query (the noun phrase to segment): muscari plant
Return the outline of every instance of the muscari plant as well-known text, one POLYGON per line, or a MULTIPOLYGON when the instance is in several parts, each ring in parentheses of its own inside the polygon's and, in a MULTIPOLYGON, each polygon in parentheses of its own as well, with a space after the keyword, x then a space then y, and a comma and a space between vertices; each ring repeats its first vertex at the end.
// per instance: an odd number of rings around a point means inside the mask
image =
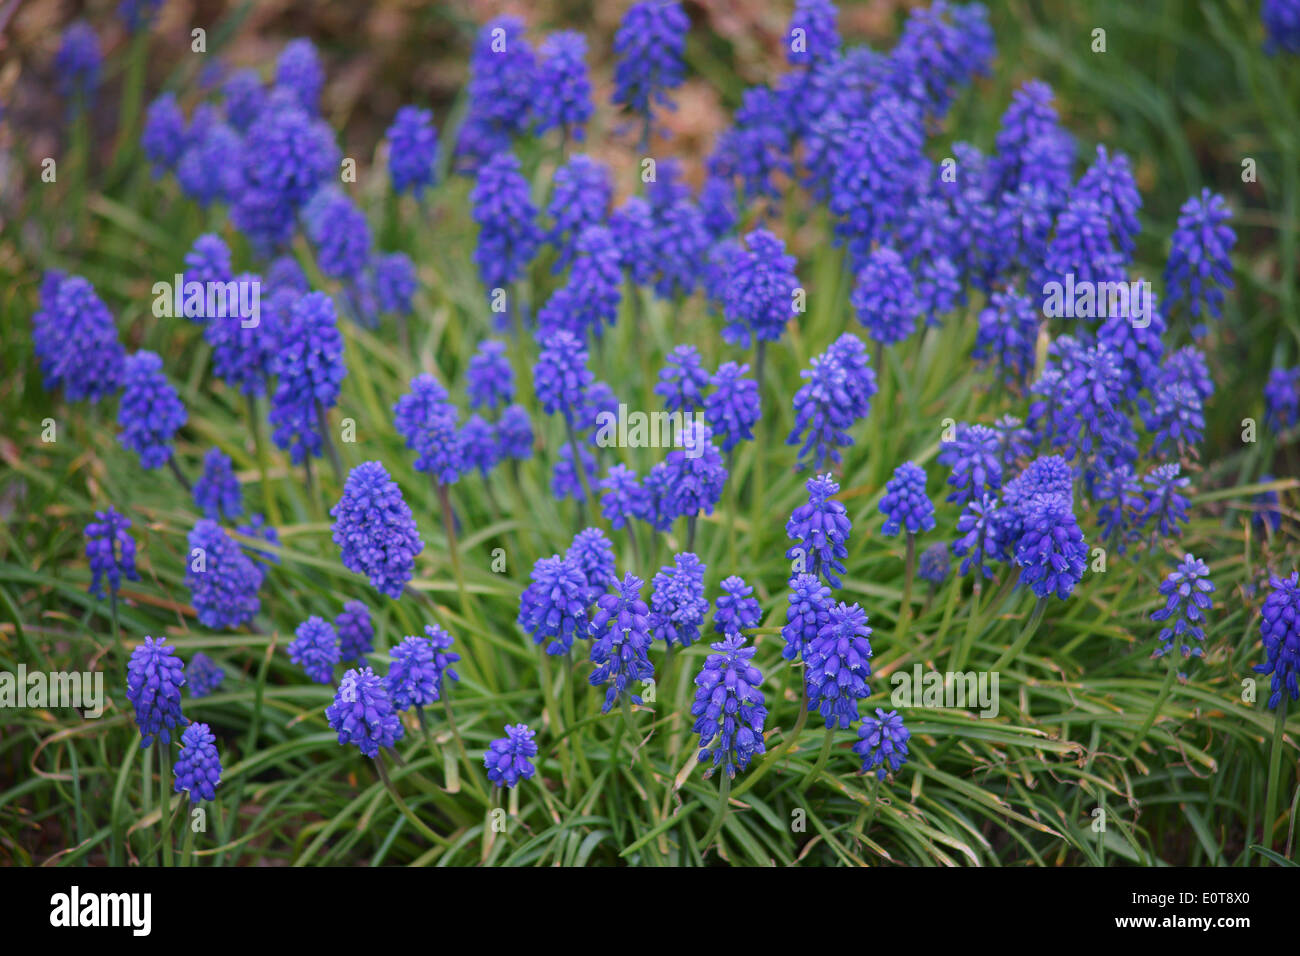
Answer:
MULTIPOLYGON (((1224 197, 1205 187, 1179 210, 1161 270, 1140 259, 1143 202, 1130 158, 1099 143, 1090 156, 1063 125, 1048 84, 1029 79, 1013 91, 985 152, 964 141, 964 92, 996 70, 996 40, 982 5, 937 2, 908 14, 896 45, 882 52, 843 39, 829 0, 799 0, 788 28, 788 68, 744 92, 693 187, 658 132, 688 71, 692 26, 678 2, 632 3, 612 41, 613 101, 592 101, 591 40, 571 30, 540 38, 513 16, 489 21, 471 44, 465 115, 452 125, 417 103, 396 111, 365 190, 337 178, 342 152, 321 103, 326 67, 309 40, 289 42, 273 66, 158 92, 137 134, 149 199, 204 225, 171 270, 196 283, 259 283, 261 319, 197 311, 121 333, 105 292, 62 257, 35 281, 30 344, 50 405, 84 416, 115 402, 123 469, 169 469, 186 493, 177 507, 159 506, 157 485, 87 482, 85 544, 93 596, 109 596, 117 656, 144 750, 140 810, 150 812, 153 752, 161 763, 158 853, 172 860, 174 792, 217 804, 223 834, 248 790, 259 753, 277 753, 322 796, 347 793, 347 805, 294 845, 299 862, 346 860, 366 835, 326 848, 363 806, 372 820, 382 796, 397 815, 378 854, 432 862, 493 862, 588 861, 702 863, 710 851, 750 860, 996 859, 974 820, 1011 830, 1033 860, 1106 858, 1006 768, 1021 761, 1090 793, 1100 741, 1043 714, 1075 697, 1087 642, 1158 639, 1154 657, 1177 657, 1144 700, 1150 669, 1132 656, 1107 661, 1083 708, 1125 712, 1118 758, 1150 769, 1178 733, 1160 718, 1211 701, 1239 657, 1271 677, 1272 728, 1259 841, 1273 845, 1285 801, 1286 702, 1297 699, 1296 577, 1266 520, 1267 597, 1240 578, 1236 631, 1259 619, 1256 641, 1216 635, 1212 594, 1237 529, 1202 517, 1194 483, 1219 481, 1197 457, 1207 437, 1213 354, 1232 315, 1234 214, 1224 197), (969 714, 891 698, 884 674, 939 656, 951 672, 977 662, 1036 698, 985 733, 969 714), (1049 282, 1124 282, 1159 274, 1164 294, 1110 316, 1055 319, 1042 306, 1049 282), (598 439, 597 417, 627 401, 669 417, 668 442, 613 449, 598 439), (636 178, 578 151, 602 136, 642 157, 636 178), (956 353, 982 385, 948 396, 935 352, 956 353), (821 836, 809 843, 770 826, 793 806, 817 816, 821 836), (475 225, 444 250, 433 210, 475 225), (263 508, 242 525, 245 486, 256 486, 263 508), (163 597, 143 601, 138 561, 163 597), (502 788, 512 823, 497 837, 502 788), (896 429, 900 415, 935 421, 896 429)), ((98 93, 102 57, 92 27, 78 22, 64 35, 55 64, 74 128, 98 93)), ((1259 394, 1272 444, 1284 443, 1300 409, 1300 371, 1276 366, 1259 394)), ((1263 11, 1273 52, 1295 52, 1295 19, 1276 1, 1263 11)), ((1234 740, 1263 740, 1261 717, 1234 705, 1234 740)), ((1263 478, 1265 515, 1288 483, 1263 478)), ((114 826, 111 854, 139 852, 114 826)), ((1124 847, 1139 860, 1149 848, 1129 830, 1124 847)))

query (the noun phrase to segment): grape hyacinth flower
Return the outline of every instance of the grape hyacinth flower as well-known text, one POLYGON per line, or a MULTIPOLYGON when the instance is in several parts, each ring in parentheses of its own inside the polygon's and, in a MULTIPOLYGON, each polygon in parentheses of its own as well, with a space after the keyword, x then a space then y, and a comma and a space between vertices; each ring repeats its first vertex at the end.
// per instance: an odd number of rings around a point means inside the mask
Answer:
POLYGON ((1099 505, 1097 513, 1098 527, 1102 541, 1122 554, 1127 550, 1127 542, 1136 536, 1131 524, 1143 513, 1146 502, 1141 483, 1130 465, 1122 464, 1102 472, 1093 491, 1093 498, 1099 505))
POLYGON ((530 760, 538 755, 538 747, 534 740, 536 733, 525 724, 505 725, 506 737, 493 740, 484 755, 484 765, 490 782, 500 787, 514 788, 522 781, 531 779, 537 770, 530 760))
POLYGON ((1300 5, 1294 0, 1263 0, 1260 13, 1267 35, 1264 49, 1270 56, 1282 51, 1290 54, 1300 56, 1300 5))
POLYGON ((298 298, 290 308, 285 327, 280 332, 278 347, 273 366, 278 382, 272 400, 269 420, 274 427, 273 439, 278 447, 289 451, 293 464, 302 463, 308 455, 319 457, 323 441, 329 441, 324 413, 337 403, 341 383, 347 372, 343 356, 343 338, 338 328, 333 300, 322 292, 312 292, 298 298))
MULTIPOLYGON (((580 234, 574 247, 577 255, 566 285, 562 287, 564 295, 572 305, 571 323, 578 329, 582 339, 590 331, 598 340, 604 332, 604 326, 615 324, 622 295, 622 275, 619 252, 615 245, 611 231, 605 226, 589 226, 580 234)), ((543 319, 539 312, 538 321, 541 326, 543 319)))
POLYGON ((545 238, 559 253, 552 270, 556 275, 569 265, 573 257, 577 239, 586 229, 604 222, 613 191, 608 167, 584 154, 577 154, 555 171, 552 196, 547 208, 547 217, 552 224, 545 238))
POLYGON ((418 282, 414 264, 403 252, 378 255, 371 259, 375 290, 381 311, 405 316, 410 314, 418 282))
POLYGON ((865 348, 855 336, 847 333, 812 360, 812 368, 799 372, 805 383, 794 396, 795 425, 785 442, 790 445, 802 443, 799 452, 800 463, 812 451, 812 467, 820 469, 828 458, 837 463, 842 460, 838 449, 854 443, 846 431, 870 412, 870 399, 877 390, 875 374, 866 361, 865 348))
POLYGON ((792 660, 805 654, 809 645, 829 619, 831 604, 831 590, 814 575, 805 573, 792 576, 789 583, 787 622, 782 629, 782 636, 786 643, 781 655, 787 660, 792 660))
MULTIPOLYGON (((227 283, 233 278, 231 253, 226 243, 217 235, 209 233, 198 237, 184 257, 184 283, 197 282, 206 285, 210 283, 227 283)), ((196 319, 201 324, 207 316, 201 315, 195 316, 190 314, 189 301, 186 301, 185 318, 196 319)))
POLYGON ((846 729, 858 718, 857 701, 871 695, 866 680, 871 674, 870 659, 873 652, 869 642, 872 631, 865 613, 858 604, 848 605, 841 602, 831 608, 826 622, 804 650, 806 688, 809 712, 817 712, 824 718, 827 729, 846 729))
POLYGON ((1146 504, 1140 518, 1143 528, 1154 519, 1155 526, 1152 530, 1153 539, 1157 536, 1178 536, 1180 532, 1179 523, 1186 524, 1189 520, 1187 515, 1188 499, 1178 490, 1189 486, 1190 478, 1180 476, 1180 464, 1172 463, 1155 467, 1144 479, 1146 504))
POLYGON ((762 417, 757 384, 751 379, 744 377, 749 370, 749 365, 726 362, 721 365, 710 381, 713 390, 705 400, 705 418, 714 432, 722 437, 721 451, 728 453, 743 440, 753 440, 753 425, 762 417))
MULTIPOLYGON (((237 533, 249 538, 262 540, 279 548, 280 542, 277 530, 273 527, 265 524, 265 516, 260 514, 253 514, 247 522, 236 526, 237 533)), ((279 564, 280 560, 277 553, 248 545, 244 545, 250 556, 258 560, 271 564, 279 564)))
POLYGON ((60 45, 54 60, 54 65, 59 91, 62 96, 84 103, 90 100, 98 87, 102 65, 102 56, 98 39, 93 29, 84 20, 77 20, 68 26, 62 35, 60 45))
MULTIPOLYGON (((649 624, 649 611, 641 596, 642 580, 629 572, 616 587, 616 593, 600 595, 591 624, 592 644, 590 659, 596 666, 588 681, 594 686, 608 685, 601 713, 607 713, 628 690, 631 682, 653 680, 654 668, 647 658, 652 639, 649 624)), ((630 693, 631 703, 641 704, 641 697, 630 693)))
POLYGON ((1110 226, 1111 237, 1126 260, 1131 259, 1135 248, 1135 239, 1141 229, 1137 214, 1143 204, 1127 156, 1119 152, 1112 158, 1104 145, 1098 144, 1095 160, 1079 180, 1075 188, 1077 194, 1090 196, 1100 207, 1110 226))
POLYGON ((1030 80, 1015 91, 1010 105, 1003 115, 1000 129, 995 139, 996 157, 991 164, 990 174, 995 195, 1017 191, 1022 183, 1039 183, 1063 200, 1069 189, 1074 155, 1074 143, 1060 125, 1056 110, 1052 103, 1054 95, 1050 86, 1041 80, 1030 80))
POLYGON ((786 54, 787 62, 793 65, 804 65, 809 67, 828 60, 840 49, 840 38, 837 24, 838 12, 832 0, 797 0, 787 31, 789 46, 786 54))
POLYGON ((333 703, 326 708, 325 715, 330 726, 337 732, 339 745, 355 743, 364 756, 376 758, 380 747, 391 747, 405 735, 403 725, 381 680, 370 667, 348 670, 340 682, 333 703))
MULTIPOLYGON (((262 300, 260 320, 256 326, 247 326, 239 315, 209 317, 204 327, 204 338, 212 347, 213 373, 230 387, 239 390, 249 397, 262 394, 268 390, 270 378, 275 372, 281 330, 289 325, 290 311, 301 293, 288 287, 272 287, 273 291, 262 300)), ((240 283, 257 283, 261 280, 250 274, 240 274, 234 281, 240 283)))
POLYGON ((471 408, 486 408, 495 411, 499 405, 505 407, 514 400, 513 374, 507 357, 505 344, 498 340, 486 340, 481 342, 468 364, 466 371, 467 382, 466 389, 471 408))
POLYGON ((872 338, 881 345, 889 345, 906 339, 915 330, 916 320, 922 311, 921 304, 916 296, 914 281, 900 255, 889 246, 880 246, 870 253, 858 274, 855 287, 851 296, 851 303, 859 320, 867 329, 872 338))
POLYGON ((485 478, 500 460, 500 451, 496 433, 493 427, 478 414, 471 416, 459 430, 458 440, 463 458, 465 470, 477 470, 485 478))
POLYGON ((1088 552, 1083 535, 1074 516, 1069 499, 1062 495, 1044 495, 1035 497, 1026 504, 1022 512, 1022 529, 1015 546, 1014 556, 1016 564, 1021 568, 1020 583, 1030 587, 1036 597, 1042 599, 1054 595, 1062 600, 1067 599, 1083 575, 1088 552))
POLYGON ((925 491, 926 477, 924 470, 911 462, 906 462, 895 469, 893 477, 886 483, 885 492, 878 509, 886 516, 881 532, 888 536, 895 536, 905 529, 908 536, 935 528, 934 508, 925 491))
POLYGON ((1183 301, 1194 318, 1200 318, 1204 310, 1219 319, 1225 290, 1232 288, 1230 253, 1236 238, 1235 232, 1225 223, 1233 216, 1222 197, 1204 188, 1200 196, 1188 199, 1181 209, 1165 273, 1168 309, 1183 301))
POLYGON ((570 332, 560 331, 551 334, 544 340, 534 371, 534 389, 538 400, 548 414, 561 413, 571 431, 578 420, 585 401, 586 392, 594 379, 587 367, 588 352, 570 332))
POLYGON ((1102 207, 1090 194, 1073 196, 1058 218, 1057 229, 1049 245, 1041 270, 1034 283, 1046 292, 1051 283, 1069 284, 1068 276, 1072 275, 1076 287, 1081 283, 1119 282, 1124 280, 1124 262, 1111 237, 1110 224, 1102 207))
POLYGON ((602 594, 617 583, 613 545, 601 529, 589 527, 577 533, 564 555, 565 561, 579 568, 582 572, 587 584, 586 602, 591 605, 602 594))
POLYGON ((435 164, 438 142, 432 111, 412 106, 403 106, 397 112, 386 133, 389 144, 388 169, 394 191, 400 194, 410 190, 417 199, 422 198, 424 189, 435 184, 435 164))
POLYGON ((1285 691, 1293 701, 1300 700, 1300 612, 1300 574, 1293 572, 1289 578, 1278 576, 1270 577, 1271 590, 1264 602, 1260 626, 1261 639, 1267 658, 1265 664, 1254 666, 1255 673, 1271 674, 1271 693, 1268 703, 1270 709, 1277 709, 1285 691))
POLYGON ((216 522, 205 518, 196 522, 188 537, 189 558, 185 576, 199 623, 208 628, 217 629, 235 628, 251 620, 261 607, 258 593, 264 574, 216 522))
POLYGON ((152 163, 152 172, 155 179, 159 178, 166 172, 174 169, 181 155, 185 130, 185 118, 173 92, 165 92, 156 97, 148 106, 141 134, 141 147, 145 157, 152 163))
POLYGON ((40 306, 33 316, 33 342, 46 390, 61 388, 69 401, 87 399, 93 403, 119 390, 124 373, 125 351, 119 340, 112 316, 89 282, 82 277, 48 273, 41 289, 40 306))
MULTIPOLYGON (((582 469, 582 476, 578 474, 574 464, 573 446, 567 444, 560 447, 552 472, 551 491, 555 500, 563 500, 571 497, 581 505, 585 505, 588 498, 586 489, 595 481, 597 473, 597 464, 594 456, 585 445, 577 445, 582 469)), ((585 521, 585 509, 580 517, 585 521)))
MULTIPOLYGON (((390 651, 392 662, 383 683, 395 709, 400 712, 415 708, 419 709, 436 702, 441 698, 443 676, 449 664, 459 660, 459 655, 446 653, 452 642, 450 635, 436 625, 426 625, 426 637, 408 636, 390 651)), ((455 672, 451 671, 448 676, 456 680, 455 672)))
POLYGON ((231 458, 214 446, 205 455, 202 474, 194 485, 193 498, 196 505, 206 517, 217 521, 236 518, 243 514, 240 486, 232 471, 231 458))
POLYGON ((724 636, 737 633, 745 629, 757 627, 761 624, 762 615, 758 600, 752 597, 753 588, 740 577, 733 575, 723 580, 720 585, 721 595, 717 598, 713 626, 715 631, 724 636))
POLYGON ((618 530, 628 526, 633 519, 645 517, 647 503, 645 494, 637 475, 629 468, 621 463, 610 466, 605 476, 597 484, 600 494, 601 512, 612 528, 618 530))
POLYGON ((689 647, 698 637, 710 604, 704 593, 704 575, 706 568, 694 553, 685 552, 675 555, 673 566, 662 566, 652 581, 652 592, 648 625, 653 639, 663 640, 667 646, 689 647))
POLYGON ((681 85, 685 77, 684 48, 690 22, 677 0, 642 0, 628 9, 614 38, 615 68, 615 90, 612 101, 642 116, 645 124, 642 140, 642 148, 648 145, 650 119, 653 105, 673 107, 668 91, 681 85))
POLYGON ((869 715, 863 718, 859 731, 859 741, 851 749, 863 759, 861 772, 865 774, 874 769, 878 780, 883 780, 887 772, 896 773, 907 760, 909 753, 908 742, 911 733, 905 726, 901 716, 895 711, 887 712, 877 707, 874 718, 869 715))
POLYGON ((1185 554, 1179 566, 1166 577, 1159 587, 1160 594, 1166 598, 1166 605, 1149 615, 1152 621, 1163 622, 1176 618, 1171 625, 1166 625, 1159 635, 1160 645, 1151 656, 1160 657, 1177 647, 1184 658, 1205 656, 1201 644, 1204 640, 1203 623, 1212 604, 1211 594, 1216 590, 1206 563, 1190 554, 1185 554))
POLYGON ((444 387, 430 374, 422 373, 410 381, 410 392, 400 398, 393 408, 395 429, 403 438, 407 447, 416 452, 415 470, 429 474, 438 485, 453 485, 466 466, 461 435, 457 425, 457 411, 444 387))
POLYGON ((468 89, 471 118, 484 125, 485 130, 504 138, 503 147, 508 146, 508 136, 524 132, 532 121, 537 78, 537 64, 535 54, 524 36, 525 28, 522 20, 513 16, 499 16, 489 21, 480 30, 471 55, 468 89))
POLYGON ((689 413, 702 409, 705 404, 705 395, 712 379, 702 365, 698 350, 692 345, 678 345, 671 350, 665 360, 665 366, 660 370, 657 382, 654 386, 654 393, 663 398, 665 411, 689 413))
POLYGON ((170 742, 169 731, 183 720, 181 709, 181 687, 185 682, 182 660, 176 655, 175 649, 167 645, 165 636, 157 639, 147 635, 144 642, 133 650, 128 664, 127 685, 127 696, 134 709, 136 719, 142 738, 142 747, 147 747, 158 736, 164 744, 170 742))
POLYGON ((1039 318, 1030 297, 1019 294, 1013 287, 992 294, 987 307, 980 312, 978 319, 979 324, 973 356, 980 362, 988 362, 995 366, 1006 382, 1024 385, 1033 371, 1039 318))
MULTIPOLYGON (((702 280, 711 237, 704 225, 703 215, 697 204, 688 199, 682 199, 661 210, 655 210, 653 230, 649 237, 649 264, 655 274, 653 287, 655 296, 667 302, 690 295, 702 280)), ((633 252, 622 241, 622 232, 612 224, 625 265, 633 252)))
POLYGON ((498 441, 498 456, 500 460, 520 461, 530 458, 533 450, 534 438, 531 421, 526 409, 516 403, 505 408, 496 425, 496 430, 498 441))
POLYGON ((513 154, 504 152, 493 156, 479 171, 477 180, 470 196, 473 208, 473 217, 480 227, 474 259, 484 286, 487 290, 503 289, 521 277, 534 256, 542 237, 536 222, 537 211, 531 200, 529 187, 520 170, 519 162, 513 154))
POLYGON ((85 551, 92 576, 89 592, 102 600, 104 596, 102 581, 106 578, 114 602, 123 577, 132 581, 140 580, 135 563, 136 543, 128 532, 131 522, 110 505, 106 510, 96 512, 93 520, 86 525, 84 532, 86 540, 85 551))
POLYGON ((315 47, 309 39, 300 37, 290 41, 281 52, 276 64, 275 83, 277 87, 291 91, 304 109, 312 114, 318 110, 321 91, 324 84, 325 74, 315 47))
POLYGON ((806 483, 809 501, 796 507, 786 525, 787 538, 797 543, 786 552, 786 558, 795 561, 797 570, 806 570, 814 576, 823 578, 830 586, 837 587, 841 585, 840 575, 846 572, 842 559, 847 557, 847 543, 852 529, 844 504, 832 498, 841 488, 828 474, 808 479, 806 483))
POLYGON ((173 793, 187 792, 191 803, 203 800, 214 800, 216 787, 220 784, 222 768, 213 735, 208 724, 195 722, 189 725, 181 735, 181 747, 173 769, 173 793))
MULTIPOLYGON (((1276 533, 1281 525, 1282 517, 1278 492, 1272 489, 1266 489, 1253 496, 1252 501, 1255 508, 1252 518, 1253 523, 1262 529, 1267 527, 1276 533)), ((1259 477, 1258 483, 1263 484, 1270 483, 1275 480, 1273 475, 1265 473, 1259 477)))
MULTIPOLYGON (((745 348, 749 347, 752 334, 761 350, 764 343, 779 341, 787 324, 794 316, 794 292, 798 286, 794 257, 786 253, 784 242, 768 230, 759 228, 745 236, 745 250, 738 251, 728 268, 728 277, 724 295, 724 312, 727 323, 722 332, 723 341, 745 348)), ((758 366, 761 387, 761 359, 758 366)))
POLYGON ((947 577, 950 569, 949 546, 944 542, 936 542, 922 552, 919 559, 917 571, 917 576, 923 580, 935 585, 941 585, 947 577))
POLYGON ((959 536, 952 544, 953 555, 963 559, 959 571, 964 576, 969 573, 973 565, 985 579, 993 579, 993 570, 984 563, 988 559, 999 561, 1006 560, 1005 543, 1001 538, 996 497, 985 494, 978 501, 973 499, 967 502, 954 528, 959 536))
POLYGON ((335 625, 340 641, 340 660, 345 663, 360 662, 373 650, 374 631, 368 607, 362 601, 350 600, 344 604, 344 608, 335 621, 335 625))
POLYGON ((162 371, 162 359, 154 353, 141 350, 126 360, 123 376, 123 393, 117 421, 123 430, 119 437, 124 446, 137 453, 144 469, 156 469, 169 462, 172 456, 171 445, 176 432, 188 420, 185 407, 162 371))
POLYGON ((256 119, 266 104, 267 92, 256 69, 246 68, 232 72, 225 81, 222 88, 225 116, 228 123, 240 132, 246 131, 256 119))
POLYGON ((371 254, 372 238, 368 222, 363 212, 349 197, 336 187, 330 186, 322 189, 307 203, 302 212, 305 233, 315 248, 317 264, 324 275, 331 278, 355 281, 367 266, 371 254))
POLYGON ((224 681, 225 672, 204 653, 198 651, 184 668, 185 684, 189 689, 191 697, 198 698, 209 696, 217 690, 224 681))
POLYGON ((729 780, 747 768, 754 756, 765 753, 764 727, 768 713, 761 687, 763 675, 753 663, 756 647, 745 647, 745 638, 737 634, 732 634, 709 646, 715 653, 709 655, 694 681, 697 688, 690 714, 696 719, 692 729, 700 738, 698 762, 706 766, 705 777, 710 776, 721 765, 729 780))
POLYGON ((311 616, 295 629, 295 639, 287 646, 290 660, 302 667, 308 678, 317 683, 332 684, 335 665, 340 662, 341 654, 334 626, 318 616, 311 616))
POLYGON ((669 452, 664 461, 656 465, 652 471, 662 483, 663 491, 659 519, 668 526, 678 517, 686 517, 688 522, 687 543, 688 551, 693 547, 694 523, 699 514, 711 514, 720 499, 728 474, 720 453, 712 442, 710 428, 698 422, 686 422, 678 438, 679 447, 669 452))
POLYGON ((963 422, 956 424, 953 441, 942 441, 937 461, 951 466, 952 470, 947 482, 956 489, 948 495, 946 500, 963 504, 980 496, 986 492, 997 492, 1001 486, 1002 470, 999 435, 994 429, 980 424, 970 425, 963 422))
POLYGON ((352 572, 366 575, 375 588, 394 599, 399 598, 414 572, 414 558, 422 551, 423 546, 412 512, 403 499, 399 488, 379 461, 370 461, 357 466, 348 474, 342 497, 331 509, 333 541, 341 548, 341 562, 352 572))
POLYGON ((575 638, 583 639, 590 636, 590 622, 587 616, 587 581, 582 569, 573 562, 556 554, 549 558, 541 558, 534 564, 530 585, 522 592, 517 623, 538 644, 549 640, 545 651, 551 655, 568 654, 575 638))
POLYGON ((301 107, 296 99, 274 95, 247 130, 241 162, 244 185, 232 203, 231 222, 248 237, 258 254, 272 254, 288 243, 294 231, 296 213, 320 187, 336 175, 339 168, 340 154, 332 129, 322 120, 301 107))
POLYGON ((1300 418, 1300 366, 1293 368, 1275 368, 1271 370, 1264 388, 1264 394, 1266 410, 1265 421, 1271 430, 1278 433, 1295 425, 1300 418))
POLYGON ((558 31, 548 36, 539 47, 534 107, 537 115, 536 131, 540 135, 559 127, 565 137, 581 142, 585 137, 585 127, 594 109, 591 98, 591 86, 585 61, 587 46, 585 36, 575 31, 558 31))

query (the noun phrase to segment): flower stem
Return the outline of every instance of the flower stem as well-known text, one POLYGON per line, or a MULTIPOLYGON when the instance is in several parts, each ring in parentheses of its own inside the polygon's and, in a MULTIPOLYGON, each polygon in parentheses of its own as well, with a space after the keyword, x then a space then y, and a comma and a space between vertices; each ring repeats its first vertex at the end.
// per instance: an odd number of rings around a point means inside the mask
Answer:
POLYGON ((159 822, 161 833, 162 866, 169 867, 173 865, 173 850, 171 836, 172 818, 170 804, 171 765, 170 754, 170 744, 162 743, 159 738, 160 768, 160 789, 159 822))
POLYGON ((273 526, 279 526, 282 521, 268 477, 269 467, 269 453, 262 433, 261 420, 258 412, 256 395, 248 392, 246 399, 248 418, 248 426, 253 436, 255 451, 259 469, 264 511, 268 522, 273 526))
POLYGON ((701 842, 701 846, 706 850, 720 831, 724 823, 729 805, 732 781, 731 777, 724 770, 721 774, 717 807, 713 823, 705 837, 701 842))
POLYGON ((573 467, 582 491, 582 496, 578 501, 578 507, 579 525, 587 526, 586 503, 592 500, 584 465, 581 457, 576 432, 571 421, 566 417, 565 424, 572 455, 573 467))
POLYGON ((1124 755, 1126 759, 1132 756, 1144 741, 1157 716, 1170 694, 1176 670, 1176 664, 1171 658, 1168 662, 1167 672, 1159 694, 1138 733, 1125 750, 1124 755))
POLYGON ((168 467, 179 483, 187 494, 192 494, 192 485, 179 467, 175 460, 174 455, 169 454, 167 460, 168 467))
POLYGON ((328 424, 327 411, 318 399, 315 404, 320 435, 337 482, 342 485, 344 478, 342 465, 338 450, 332 438, 328 424))
POLYGON ((814 765, 798 787, 801 791, 805 790, 813 780, 819 776, 828 762, 834 738, 834 727, 828 727, 825 732, 822 748, 814 765))
POLYGON ((1264 830, 1261 843, 1271 848, 1280 787, 1281 767, 1285 727, 1289 699, 1285 689, 1276 710, 1274 731, 1272 739, 1267 779, 1264 820, 1264 830))
POLYGON ((915 566, 915 534, 910 532, 907 535, 905 566, 905 574, 900 611, 896 624, 895 641, 900 641, 906 633, 911 617, 911 596, 915 566))
POLYGON ((1038 598, 1029 620, 1014 644, 1007 648, 989 670, 997 671, 1009 662, 1015 659, 1027 645, 1038 627, 1043 617, 1048 601, 1047 597, 1038 598))

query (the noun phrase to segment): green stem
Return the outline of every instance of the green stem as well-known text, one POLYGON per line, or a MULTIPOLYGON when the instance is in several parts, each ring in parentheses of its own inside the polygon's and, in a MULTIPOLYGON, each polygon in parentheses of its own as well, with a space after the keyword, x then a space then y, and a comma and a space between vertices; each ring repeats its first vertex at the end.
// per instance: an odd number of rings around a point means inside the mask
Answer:
POLYGON ((586 514, 586 503, 593 500, 591 494, 575 430, 572 423, 567 418, 565 423, 572 456, 573 467, 582 491, 582 497, 578 502, 579 524, 585 527, 587 523, 586 514))
POLYGON ((1049 599, 1041 596, 1037 601, 1028 622, 1015 642, 999 657, 990 670, 997 671, 1019 655, 1027 645, 1041 622, 1049 599))
POLYGON ((915 566, 915 534, 910 532, 907 535, 905 566, 905 574, 900 611, 896 624, 895 643, 900 642, 907 630, 911 617, 911 596, 915 566))
POLYGON ((378 754, 374 762, 381 780, 396 804, 399 810, 414 827, 429 840, 445 848, 450 847, 450 842, 439 835, 425 824, 409 807, 400 795, 390 779, 383 761, 383 754, 378 754))
POLYGON ((248 418, 248 426, 253 437, 256 457, 258 463, 264 510, 268 523, 277 527, 281 524, 281 518, 268 476, 269 470, 269 455, 262 431, 256 396, 250 393, 245 396, 248 418))
POLYGON ((326 409, 318 399, 316 407, 319 431, 337 482, 342 485, 344 480, 343 469, 338 450, 330 433, 326 409))
POLYGON ((834 727, 828 727, 825 732, 823 744, 816 762, 798 787, 801 791, 805 790, 811 782, 819 776, 828 762, 834 738, 834 727))
POLYGON ((1264 826, 1262 841, 1265 846, 1273 847, 1272 839, 1280 789, 1281 768, 1286 718, 1289 700, 1288 696, 1284 690, 1275 715, 1275 723, 1271 746, 1267 780, 1265 805, 1264 826))
POLYGON ((724 770, 720 779, 718 800, 714 820, 707 834, 701 842, 701 846, 706 850, 720 831, 724 823, 729 805, 732 781, 731 777, 724 770))
POLYGON ((167 464, 170 470, 188 496, 192 493, 192 486, 190 482, 181 470, 175 459, 174 455, 169 454, 167 460, 167 464))
POLYGON ((1124 755, 1126 759, 1132 756, 1145 740, 1148 733, 1170 693, 1177 668, 1174 660, 1170 659, 1167 662, 1167 671, 1159 694, 1138 733, 1126 749, 1124 755))
POLYGON ((171 768, 170 745, 159 740, 160 762, 160 788, 159 821, 161 833, 162 866, 169 867, 173 865, 173 851, 171 835, 172 819, 170 803, 171 768))

